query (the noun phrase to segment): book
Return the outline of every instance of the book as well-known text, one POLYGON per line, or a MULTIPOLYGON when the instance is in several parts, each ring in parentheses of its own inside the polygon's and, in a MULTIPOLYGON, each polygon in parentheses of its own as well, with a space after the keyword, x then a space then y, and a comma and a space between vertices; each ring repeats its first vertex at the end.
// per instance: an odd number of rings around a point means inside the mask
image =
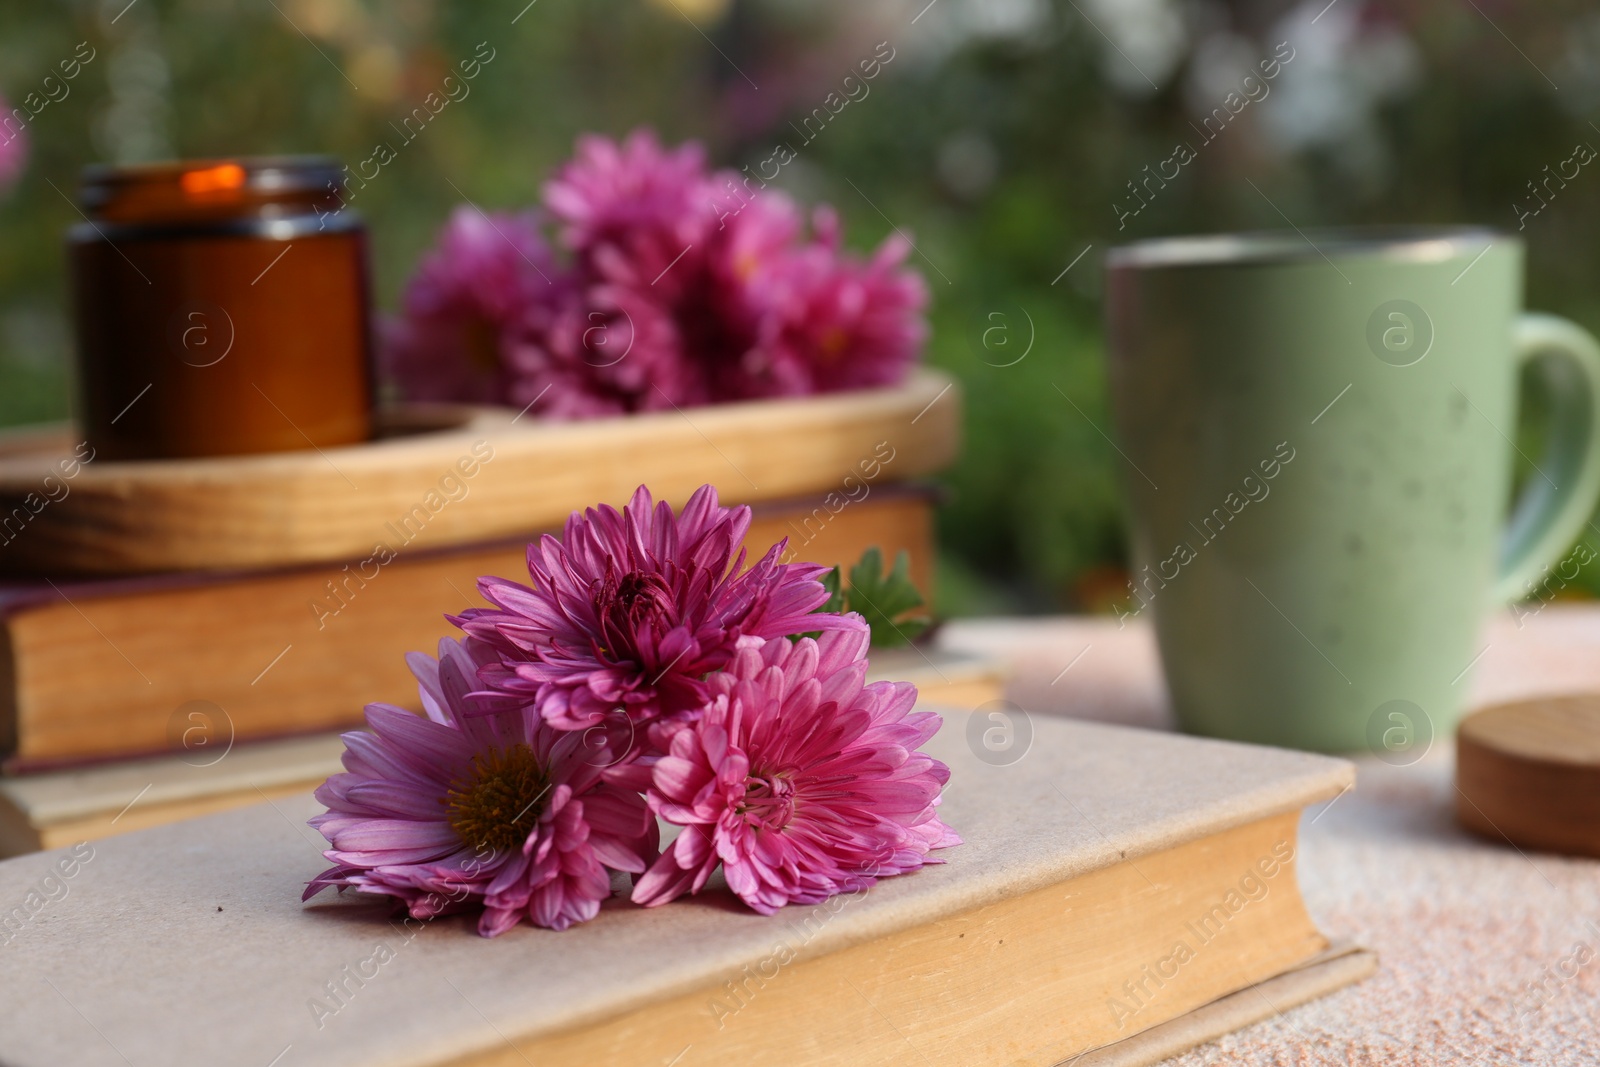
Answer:
POLYGON ((967 710, 973 710, 1004 699, 1010 671, 1005 663, 986 656, 918 644, 913 646, 870 650, 868 681, 888 680, 913 683, 918 689, 918 703, 967 710))
MULTIPOLYGON (((436 649, 438 638, 456 631, 443 616, 482 603, 474 582, 483 574, 526 580, 525 545, 531 536, 461 548, 380 554, 341 564, 218 577, 189 574, 78 583, 43 582, 7 586, 0 597, 0 752, 10 753, 2 769, 16 773, 89 761, 187 751, 190 747, 359 726, 364 704, 379 701, 417 708, 415 683, 403 661, 404 652, 436 649)), ((884 483, 852 498, 837 493, 758 506, 745 545, 757 554, 788 536, 790 558, 833 565, 854 561, 872 545, 910 553, 914 581, 929 590, 933 561, 933 489, 916 485, 884 483)))
POLYGON ((1307 915, 1296 881, 1298 819, 1305 806, 1335 798, 1355 780, 1351 763, 1318 755, 1041 717, 1026 756, 1000 766, 978 757, 961 713, 953 713, 927 748, 952 767, 940 814, 964 839, 935 865, 826 902, 757 916, 720 889, 648 910, 614 897, 594 921, 560 933, 521 926, 492 941, 475 936, 473 916, 415 922, 358 893, 300 902, 301 887, 325 867, 320 836, 303 824, 319 807, 305 795, 0 863, 0 936, 8 963, 0 972, 0 1024, 7 1067, 138 1063, 213 1064, 224 1050, 230 1062, 317 1067, 473 1067, 638 1064, 708 1067, 737 1063, 829 1064, 1056 1065, 1088 1052, 1084 1063, 1143 1063, 1371 973, 1371 953, 1332 948, 1307 915))
MULTIPOLYGON (((308 791, 341 769, 341 731, 288 738, 238 742, 229 747, 225 738, 207 739, 180 752, 157 757, 116 761, 17 776, 0 776, 0 858, 91 840, 308 791)), ((918 686, 919 700, 954 708, 976 708, 1002 698, 1006 671, 995 661, 974 655, 919 648, 896 648, 872 652, 868 679, 908 681, 918 686)))
POLYGON ((344 747, 339 731, 223 747, 199 747, 181 754, 106 763, 30 775, 0 777, 0 858, 92 840, 309 791, 342 768, 340 760, 344 747))

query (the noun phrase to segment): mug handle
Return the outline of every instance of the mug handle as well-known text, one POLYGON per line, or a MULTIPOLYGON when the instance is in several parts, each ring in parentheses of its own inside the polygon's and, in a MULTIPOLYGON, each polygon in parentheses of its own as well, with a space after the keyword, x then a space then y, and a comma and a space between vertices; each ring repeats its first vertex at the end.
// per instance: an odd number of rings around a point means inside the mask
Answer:
POLYGON ((1600 343, 1587 331, 1566 319, 1546 314, 1525 314, 1518 317, 1513 330, 1515 354, 1519 366, 1538 360, 1549 380, 1552 405, 1549 443, 1538 469, 1543 473, 1529 479, 1512 513, 1501 547, 1499 577, 1493 591, 1494 604, 1517 602, 1529 593, 1529 587, 1577 541, 1600 499, 1600 343))

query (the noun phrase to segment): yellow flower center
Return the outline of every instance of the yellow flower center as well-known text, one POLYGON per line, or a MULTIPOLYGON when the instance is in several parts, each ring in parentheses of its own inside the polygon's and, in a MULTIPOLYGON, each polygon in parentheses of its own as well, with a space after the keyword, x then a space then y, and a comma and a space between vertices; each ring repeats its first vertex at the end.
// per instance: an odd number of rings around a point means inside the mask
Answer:
POLYGON ((543 802, 551 786, 546 770, 526 744, 518 744, 504 751, 495 748, 473 757, 471 774, 453 783, 446 797, 440 800, 448 809, 448 822, 464 844, 475 849, 489 848, 498 853, 519 850, 537 824, 543 809, 543 802))

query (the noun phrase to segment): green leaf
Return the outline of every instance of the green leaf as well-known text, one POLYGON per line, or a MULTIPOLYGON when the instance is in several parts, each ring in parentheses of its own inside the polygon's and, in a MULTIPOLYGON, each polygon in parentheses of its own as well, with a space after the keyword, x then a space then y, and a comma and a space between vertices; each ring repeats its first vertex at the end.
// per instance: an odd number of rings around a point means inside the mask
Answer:
POLYGON ((822 577, 821 582, 829 592, 829 599, 817 610, 829 613, 838 613, 845 610, 845 597, 841 587, 841 579, 840 568, 834 566, 822 577))
POLYGON ((871 630, 872 647, 888 648, 910 644, 932 623, 926 612, 917 610, 925 607, 925 600, 909 578, 909 554, 903 550, 897 554, 894 565, 886 577, 883 572, 883 555, 879 548, 873 547, 864 554, 860 562, 851 568, 849 586, 845 599, 847 610, 859 612, 866 620, 871 630))

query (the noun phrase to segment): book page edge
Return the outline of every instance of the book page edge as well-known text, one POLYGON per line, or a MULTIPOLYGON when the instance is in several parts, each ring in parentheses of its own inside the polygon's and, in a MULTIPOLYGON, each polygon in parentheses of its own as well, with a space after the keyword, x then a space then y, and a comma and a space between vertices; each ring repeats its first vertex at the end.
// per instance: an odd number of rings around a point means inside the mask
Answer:
POLYGON ((1063 1062, 1071 1067, 1146 1067, 1367 978, 1377 970, 1379 962, 1376 952, 1347 943, 1334 945, 1305 964, 1227 996, 1133 1036, 1063 1062))

